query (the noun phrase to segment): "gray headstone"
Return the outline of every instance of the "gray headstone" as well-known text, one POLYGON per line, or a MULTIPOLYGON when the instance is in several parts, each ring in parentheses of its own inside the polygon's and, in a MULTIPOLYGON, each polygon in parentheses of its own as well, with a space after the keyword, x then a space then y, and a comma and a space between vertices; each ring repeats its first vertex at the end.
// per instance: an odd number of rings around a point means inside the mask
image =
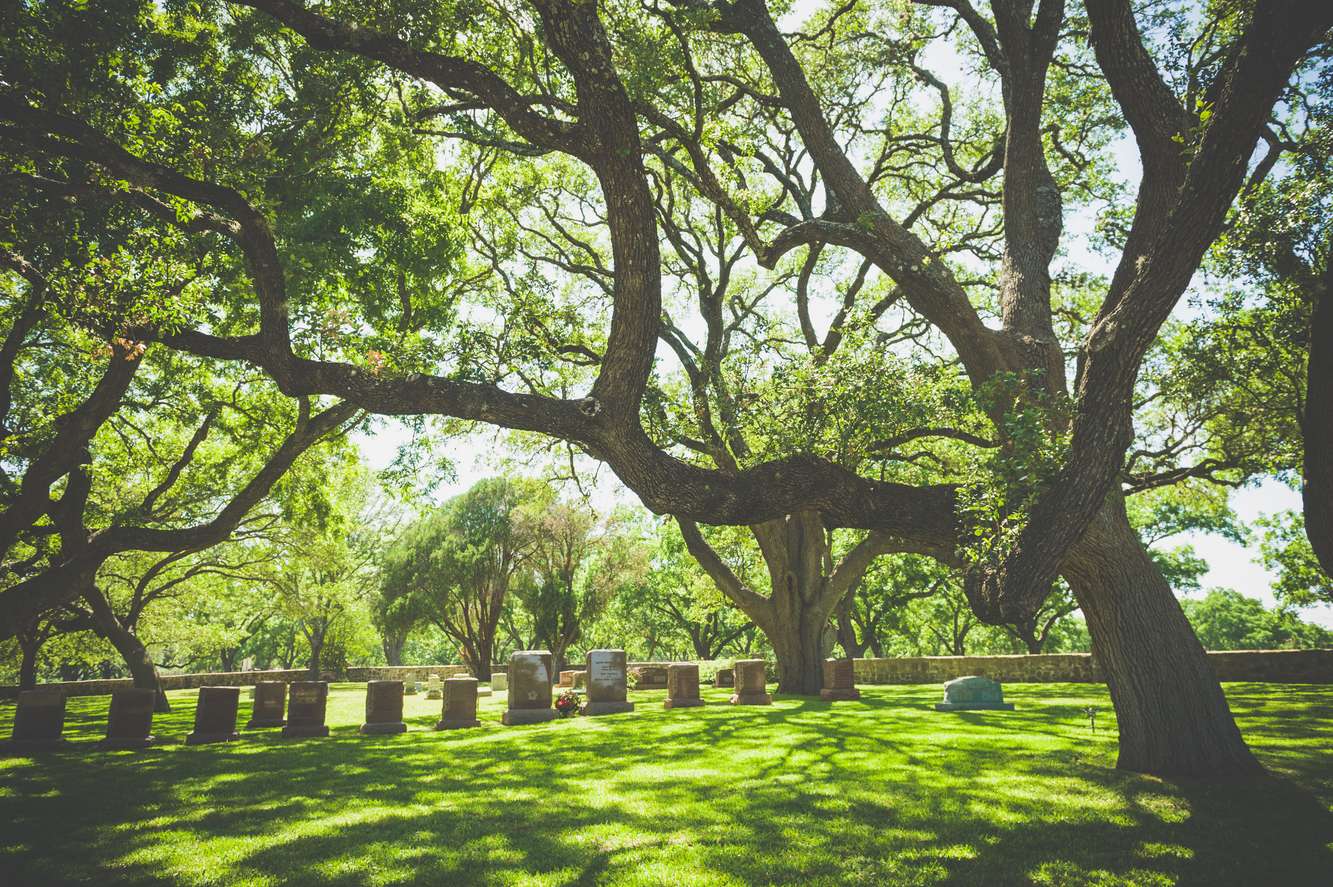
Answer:
POLYGON ((301 681, 291 683, 289 689, 288 718, 282 732, 283 738, 296 737, 327 737, 330 733, 325 721, 328 690, 328 683, 323 681, 315 682, 301 681))
POLYGON ((589 651, 587 655, 587 704, 583 712, 588 715, 597 715, 630 712, 634 710, 634 704, 627 701, 626 654, 624 650, 599 649, 589 651))
POLYGON ((508 708, 502 716, 502 723, 506 725, 531 724, 553 720, 557 715, 551 705, 552 699, 553 656, 548 650, 518 651, 512 653, 508 669, 508 708))
POLYGON ((151 732, 154 709, 156 702, 156 691, 150 688, 131 688, 113 690, 109 712, 106 737, 97 744, 100 749, 130 749, 147 747, 155 741, 151 732))
POLYGON ((987 677, 977 676, 963 676, 944 683, 944 701, 935 705, 937 711, 969 710, 1013 710, 1014 705, 1004 702, 1000 683, 987 677))

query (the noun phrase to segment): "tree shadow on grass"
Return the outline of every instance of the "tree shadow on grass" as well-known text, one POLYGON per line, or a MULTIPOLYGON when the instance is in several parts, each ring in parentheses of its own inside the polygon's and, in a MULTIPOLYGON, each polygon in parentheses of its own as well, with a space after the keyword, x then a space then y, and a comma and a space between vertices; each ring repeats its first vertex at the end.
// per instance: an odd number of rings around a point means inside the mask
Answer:
MULTIPOLYGON (((875 692, 858 704, 782 698, 772 707, 709 706, 669 712, 645 693, 635 714, 517 728, 486 727, 471 731, 362 738, 344 721, 327 740, 284 741, 269 733, 220 747, 169 747, 137 754, 62 756, 43 765, 1 769, 0 818, 20 851, 5 854, 16 884, 92 878, 117 883, 279 882, 298 883, 830 883, 1326 883, 1333 831, 1328 812, 1309 792, 1287 781, 1244 787, 1178 786, 1109 769, 1085 733, 1062 727, 1067 712, 987 713, 936 713, 923 708, 924 694, 875 692)), ((162 729, 188 729, 193 706, 179 705, 162 729)), ((1327 737, 1326 723, 1309 726, 1310 738, 1327 737)))

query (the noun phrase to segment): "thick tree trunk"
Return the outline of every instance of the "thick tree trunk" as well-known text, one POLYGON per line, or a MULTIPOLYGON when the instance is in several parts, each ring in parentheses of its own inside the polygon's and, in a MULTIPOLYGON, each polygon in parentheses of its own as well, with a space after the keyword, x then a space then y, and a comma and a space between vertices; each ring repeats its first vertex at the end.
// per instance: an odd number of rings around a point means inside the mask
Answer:
POLYGON ((1323 277, 1323 288, 1315 296, 1311 320, 1305 407, 1303 422, 1304 453, 1302 490, 1305 530, 1316 557, 1326 573, 1333 577, 1333 255, 1330 255, 1323 277))
POLYGON ((568 665, 565 661, 565 655, 568 648, 568 644, 561 641, 550 643, 550 652, 552 653, 553 673, 551 676, 553 683, 557 681, 559 676, 559 671, 567 669, 568 665))
POLYGON ((402 666, 402 656, 406 641, 405 635, 385 633, 382 638, 382 645, 385 656, 386 664, 390 666, 402 666))
POLYGON ((679 521, 688 549, 723 591, 771 641, 778 666, 780 693, 817 695, 821 687, 823 659, 832 649, 829 621, 831 611, 855 588, 875 558, 889 548, 889 539, 873 533, 857 544, 835 565, 831 556, 832 541, 818 511, 804 511, 751 527, 769 575, 771 594, 764 598, 745 585, 707 543, 691 521, 679 521))
POLYGON ((321 681, 321 659, 324 642, 324 635, 322 631, 311 634, 308 638, 310 649, 308 662, 309 681, 321 681))
POLYGON ((36 674, 37 662, 40 646, 35 644, 29 645, 24 644, 21 649, 21 660, 19 676, 19 689, 30 689, 36 686, 36 674))
POLYGON ((494 644, 494 635, 489 636, 482 636, 473 641, 469 641, 462 645, 461 652, 467 666, 475 678, 480 681, 489 681, 491 677, 491 663, 493 658, 494 644))
POLYGON ((703 661, 707 661, 713 659, 713 652, 709 643, 709 639, 704 632, 694 627, 689 627, 688 631, 696 658, 703 661))
POLYGON ((1127 521, 1123 499, 1113 493, 1065 564, 1064 573, 1084 613, 1113 701, 1120 730, 1118 768, 1170 778, 1193 779, 1232 779, 1250 777, 1263 771, 1240 735, 1219 684, 1194 633, 1171 590, 1127 521))
POLYGON ((774 626, 772 630, 766 632, 773 647, 778 669, 778 693, 817 696, 822 686, 823 641, 828 619, 828 613, 803 610, 798 614, 774 626))

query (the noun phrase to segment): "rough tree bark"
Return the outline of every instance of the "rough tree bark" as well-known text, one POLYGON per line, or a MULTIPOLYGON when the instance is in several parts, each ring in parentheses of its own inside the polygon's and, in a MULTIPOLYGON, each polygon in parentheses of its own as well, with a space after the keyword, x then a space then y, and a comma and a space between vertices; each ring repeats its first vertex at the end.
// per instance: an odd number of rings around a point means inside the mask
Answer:
POLYGON ((1247 778, 1262 769, 1243 740, 1202 647, 1171 590, 1130 525, 1120 496, 1112 495, 1067 561, 1064 574, 1080 605, 1095 643, 1095 654, 1105 676, 1116 711, 1120 735, 1118 768, 1173 778, 1247 778))
POLYGON ((1324 272, 1314 293, 1310 329, 1306 395, 1303 422, 1304 453, 1302 498, 1307 537, 1324 572, 1333 577, 1333 239, 1326 250, 1324 272))
POLYGON ((382 637, 382 646, 385 656, 386 664, 390 666, 402 666, 402 656, 406 641, 406 633, 381 629, 382 637))
POLYGON ((308 680, 313 681, 321 680, 322 653, 327 635, 327 625, 316 623, 302 629, 306 637, 309 649, 309 653, 307 661, 308 680))

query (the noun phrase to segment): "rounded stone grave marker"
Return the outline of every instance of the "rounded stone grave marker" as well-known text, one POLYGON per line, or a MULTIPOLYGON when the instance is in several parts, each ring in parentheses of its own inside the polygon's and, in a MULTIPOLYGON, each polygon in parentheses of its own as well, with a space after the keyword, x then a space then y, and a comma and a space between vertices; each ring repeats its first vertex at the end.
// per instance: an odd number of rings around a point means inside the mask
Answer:
POLYGON ((157 690, 149 688, 131 688, 113 690, 108 717, 106 737, 97 744, 99 749, 135 749, 148 747, 154 740, 151 730, 157 690))
POLYGON ((668 666, 667 698, 664 702, 664 709, 701 706, 705 704, 700 696, 699 685, 699 670, 697 665, 692 663, 673 663, 668 666))
POLYGON ((936 711, 979 710, 1014 710, 1013 704, 1004 702, 1000 682, 982 676, 963 676, 944 683, 944 701, 935 705, 936 711))
POLYGON ((441 730, 471 728, 481 726, 477 716, 477 702, 478 680, 470 676, 461 675, 451 677, 444 682, 442 713, 441 718, 434 729, 441 730))
POLYGON ((724 668, 719 668, 715 676, 715 687, 720 688, 729 688, 734 687, 734 670, 731 666, 724 668))
POLYGON ((190 745, 234 741, 240 738, 236 730, 236 723, 240 691, 238 687, 214 687, 200 687, 195 714, 194 730, 186 738, 186 743, 190 745))
POLYGON ((370 735, 406 733, 407 725, 402 721, 404 685, 402 681, 378 680, 368 682, 365 706, 365 722, 360 728, 360 733, 370 735))
POLYGON ((729 700, 732 704, 749 705, 771 705, 772 697, 766 692, 766 665, 764 660, 758 659, 739 660, 734 663, 735 691, 729 700))
POLYGON ((251 717, 247 724, 247 729, 278 727, 285 726, 285 707, 287 688, 286 682, 272 681, 259 681, 254 687, 254 698, 251 717))
POLYGON ((552 720, 557 716, 552 706, 552 679, 553 657, 549 651, 516 651, 511 656, 507 674, 508 692, 508 707, 501 717, 504 725, 518 725, 544 722, 552 720))
POLYGON ((66 693, 62 688, 38 688, 20 691, 14 716, 11 739, 4 744, 4 750, 13 753, 23 753, 64 748, 69 744, 62 736, 66 707, 66 693))
POLYGON ((314 682, 302 681, 291 683, 289 687, 288 718, 282 732, 282 737, 328 737, 329 729, 325 723, 328 689, 328 683, 323 681, 314 682))
POLYGON ((590 650, 587 655, 587 703, 583 710, 586 715, 599 715, 632 712, 635 704, 627 701, 626 652, 618 649, 590 650))
POLYGON ((822 664, 822 688, 820 692, 821 698, 831 701, 848 700, 856 700, 861 698, 860 692, 855 686, 855 682, 853 661, 849 659, 827 659, 822 664))

